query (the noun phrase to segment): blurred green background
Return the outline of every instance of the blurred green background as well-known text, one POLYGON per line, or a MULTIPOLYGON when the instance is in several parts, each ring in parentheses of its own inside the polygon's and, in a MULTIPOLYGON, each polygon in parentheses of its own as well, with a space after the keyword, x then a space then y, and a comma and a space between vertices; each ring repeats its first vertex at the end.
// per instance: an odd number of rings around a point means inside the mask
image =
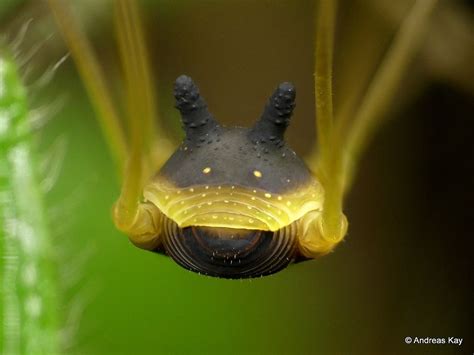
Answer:
MULTIPOLYGON (((120 192, 113 165, 92 110, 70 58, 45 89, 32 91, 32 105, 50 105, 64 97, 62 108, 39 133, 38 146, 45 156, 54 139, 64 136, 69 144, 59 180, 47 198, 59 255, 61 310, 65 333, 64 352, 74 354, 400 354, 454 354, 474 352, 472 323, 473 174, 473 47, 473 7, 467 2, 441 2, 425 41, 390 109, 390 120, 371 145, 362 162, 356 182, 345 204, 350 227, 346 240, 329 256, 289 267, 276 275, 254 280, 232 281, 203 277, 180 268, 171 259, 137 249, 112 224, 111 207, 120 192), (463 346, 405 345, 404 337, 464 337, 463 346)), ((149 43, 161 111, 171 138, 180 137, 179 118, 173 107, 172 87, 174 79, 183 72, 193 77, 216 117, 225 124, 248 125, 258 118, 269 94, 280 81, 291 81, 297 86, 297 108, 287 135, 290 145, 301 155, 308 153, 314 141, 313 76, 313 33, 314 5, 312 1, 241 1, 142 0, 149 43)), ((361 1, 341 2, 335 56, 336 104, 339 108, 350 93, 364 89, 410 2, 361 1)), ((53 36, 29 62, 31 70, 26 82, 33 81, 67 52, 42 1, 9 1, 0 2, 1 32, 13 36, 29 17, 34 20, 22 46, 23 54, 53 33, 53 36)), ((121 98, 118 57, 115 46, 110 2, 87 0, 73 4, 95 46, 117 98, 121 98)))

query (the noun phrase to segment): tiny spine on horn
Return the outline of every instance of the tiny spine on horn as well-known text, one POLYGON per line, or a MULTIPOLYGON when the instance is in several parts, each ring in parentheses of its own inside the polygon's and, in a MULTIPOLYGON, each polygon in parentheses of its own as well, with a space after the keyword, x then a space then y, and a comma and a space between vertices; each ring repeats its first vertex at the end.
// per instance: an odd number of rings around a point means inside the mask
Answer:
POLYGON ((292 83, 285 82, 280 84, 269 99, 259 120, 255 124, 251 131, 251 138, 256 141, 264 141, 267 139, 273 141, 282 141, 287 127, 288 127, 292 113, 295 107, 296 92, 292 83))

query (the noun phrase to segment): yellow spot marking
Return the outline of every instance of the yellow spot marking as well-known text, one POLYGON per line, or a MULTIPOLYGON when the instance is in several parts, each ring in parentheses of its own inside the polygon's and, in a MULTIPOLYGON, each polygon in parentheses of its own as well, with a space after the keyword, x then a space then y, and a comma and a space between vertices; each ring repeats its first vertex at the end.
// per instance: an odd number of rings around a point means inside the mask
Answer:
POLYGON ((253 173, 255 177, 260 178, 262 177, 262 173, 260 171, 256 170, 254 170, 253 173))
POLYGON ((256 198, 252 196, 251 199, 252 200, 256 200, 256 198))
POLYGON ((264 197, 265 196, 267 198, 271 198, 272 197, 270 193, 265 193, 264 197))
POLYGON ((211 168, 210 167, 206 167, 201 171, 205 174, 209 174, 211 172, 211 168))
POLYGON ((194 192, 194 189, 192 188, 189 189, 190 192, 194 192))
POLYGON ((289 202, 288 200, 286 203, 287 206, 290 206, 291 204, 290 200, 289 202))
POLYGON ((281 201, 282 200, 282 196, 278 196, 278 200, 281 201))

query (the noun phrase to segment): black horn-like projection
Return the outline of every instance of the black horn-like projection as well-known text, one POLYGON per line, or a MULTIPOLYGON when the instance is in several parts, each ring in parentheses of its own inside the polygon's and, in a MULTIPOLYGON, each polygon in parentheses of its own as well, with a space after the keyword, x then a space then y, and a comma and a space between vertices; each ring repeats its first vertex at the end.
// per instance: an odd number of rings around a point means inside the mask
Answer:
POLYGON ((183 127, 185 131, 187 139, 192 142, 197 141, 218 126, 217 122, 208 110, 207 105, 203 98, 200 96, 199 89, 190 77, 185 75, 181 75, 176 80, 174 90, 174 94, 176 101, 176 108, 181 112, 183 127))
POLYGON ((263 113, 261 117, 254 126, 251 131, 251 137, 255 140, 261 140, 282 141, 284 136, 285 131, 289 124, 292 113, 295 106, 296 91, 293 85, 287 81, 279 85, 270 98, 266 105, 263 113))

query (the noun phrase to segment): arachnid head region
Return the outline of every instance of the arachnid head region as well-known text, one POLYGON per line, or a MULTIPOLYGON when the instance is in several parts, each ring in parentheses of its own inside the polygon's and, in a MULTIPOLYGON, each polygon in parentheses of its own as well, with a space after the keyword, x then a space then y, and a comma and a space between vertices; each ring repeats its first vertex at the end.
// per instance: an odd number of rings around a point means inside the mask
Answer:
POLYGON ((285 143, 284 134, 295 106, 295 89, 291 83, 281 83, 269 99, 260 118, 251 128, 229 127, 221 126, 209 111, 205 102, 191 78, 183 75, 176 80, 174 92, 177 108, 181 114, 183 127, 186 135, 181 145, 154 177, 144 192, 145 199, 158 207, 165 217, 161 250, 173 257, 179 264, 191 270, 213 276, 232 278, 256 277, 273 273, 285 267, 299 256, 298 247, 298 222, 304 215, 322 210, 323 189, 300 158, 285 143))

